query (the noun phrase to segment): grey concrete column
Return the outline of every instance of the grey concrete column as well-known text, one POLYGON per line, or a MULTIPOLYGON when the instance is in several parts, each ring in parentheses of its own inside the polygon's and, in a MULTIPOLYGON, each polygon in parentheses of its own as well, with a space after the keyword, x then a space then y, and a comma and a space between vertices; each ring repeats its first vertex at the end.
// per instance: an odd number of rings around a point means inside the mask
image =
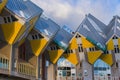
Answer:
POLYGON ((93 66, 86 61, 83 61, 82 65, 83 64, 82 68, 83 70, 83 74, 84 80, 94 80, 93 77, 93 72, 94 74, 93 70, 93 66))
POLYGON ((47 69, 48 73, 48 74, 47 76, 48 80, 56 80, 56 73, 55 75, 56 70, 56 66, 54 64, 50 64, 47 69))
POLYGON ((15 64, 15 45, 10 45, 10 54, 9 67, 9 72, 12 76, 14 73, 13 73, 15 68, 13 67, 15 67, 14 62, 15 64))
POLYGON ((84 56, 85 58, 82 62, 82 72, 84 80, 94 80, 94 69, 93 65, 89 64, 88 62, 88 58, 86 54, 87 52, 85 48, 84 51, 84 56))
POLYGON ((36 79, 39 80, 40 80, 40 56, 38 56, 37 59, 36 72, 36 79))

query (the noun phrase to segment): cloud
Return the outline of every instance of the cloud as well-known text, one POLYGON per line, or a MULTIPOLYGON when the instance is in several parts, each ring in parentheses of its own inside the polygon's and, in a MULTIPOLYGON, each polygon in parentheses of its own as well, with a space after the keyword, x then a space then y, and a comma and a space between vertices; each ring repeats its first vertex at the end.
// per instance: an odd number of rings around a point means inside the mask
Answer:
POLYGON ((109 1, 111 0, 30 0, 32 1, 39 6, 44 10, 44 14, 51 18, 52 19, 57 23, 62 26, 65 25, 69 26, 70 27, 74 30, 77 29, 77 28, 80 24, 84 18, 86 14, 90 13, 92 14, 99 19, 105 23, 108 24, 108 23, 112 17, 116 12, 116 14, 120 14, 119 8, 120 10, 120 4, 118 7, 118 4, 117 4, 119 0, 109 1))

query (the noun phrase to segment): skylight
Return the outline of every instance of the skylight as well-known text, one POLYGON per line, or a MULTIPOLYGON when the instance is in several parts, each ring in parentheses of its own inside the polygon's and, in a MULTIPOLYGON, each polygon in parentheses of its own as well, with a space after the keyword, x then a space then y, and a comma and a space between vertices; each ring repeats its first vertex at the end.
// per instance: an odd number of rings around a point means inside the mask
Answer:
POLYGON ((100 35, 104 38, 106 38, 106 35, 102 34, 104 33, 99 32, 99 36, 100 35))
POLYGON ((120 19, 118 19, 119 24, 120 23, 120 19))
POLYGON ((87 25, 83 24, 83 28, 84 28, 89 31, 90 31, 90 30, 87 25))
POLYGON ((93 26, 96 30, 102 33, 102 31, 96 23, 90 18, 88 18, 88 19, 93 26))
POLYGON ((120 27, 118 26, 117 25, 117 29, 120 30, 120 27))

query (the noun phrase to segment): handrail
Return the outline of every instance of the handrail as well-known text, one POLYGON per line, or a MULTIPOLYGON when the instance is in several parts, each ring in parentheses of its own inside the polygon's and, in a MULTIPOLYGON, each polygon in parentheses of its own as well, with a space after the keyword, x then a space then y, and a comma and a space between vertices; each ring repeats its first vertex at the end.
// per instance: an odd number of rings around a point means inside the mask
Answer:
POLYGON ((36 76, 36 70, 33 66, 28 63, 24 62, 26 63, 18 62, 17 67, 17 72, 23 74, 31 76, 36 76))
POLYGON ((9 69, 9 60, 4 56, 0 55, 0 68, 3 69, 9 69))

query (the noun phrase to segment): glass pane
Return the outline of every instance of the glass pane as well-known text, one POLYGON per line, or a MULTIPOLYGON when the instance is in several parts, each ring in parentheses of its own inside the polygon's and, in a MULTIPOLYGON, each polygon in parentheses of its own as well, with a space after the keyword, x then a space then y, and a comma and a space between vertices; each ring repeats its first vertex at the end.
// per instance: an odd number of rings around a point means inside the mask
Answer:
POLYGON ((50 38, 54 36, 59 29, 60 28, 59 25, 58 25, 50 19, 39 18, 39 19, 36 24, 35 27, 37 29, 43 34, 50 38))
POLYGON ((42 9, 37 6, 29 0, 8 0, 6 7, 11 11, 13 12, 17 15, 21 17, 26 19, 30 19, 34 16, 36 16, 41 13, 42 13, 42 9))
POLYGON ((59 30, 57 34, 56 34, 54 39, 55 43, 63 49, 66 50, 68 46, 71 39, 72 39, 73 35, 69 33, 63 29, 59 30))

